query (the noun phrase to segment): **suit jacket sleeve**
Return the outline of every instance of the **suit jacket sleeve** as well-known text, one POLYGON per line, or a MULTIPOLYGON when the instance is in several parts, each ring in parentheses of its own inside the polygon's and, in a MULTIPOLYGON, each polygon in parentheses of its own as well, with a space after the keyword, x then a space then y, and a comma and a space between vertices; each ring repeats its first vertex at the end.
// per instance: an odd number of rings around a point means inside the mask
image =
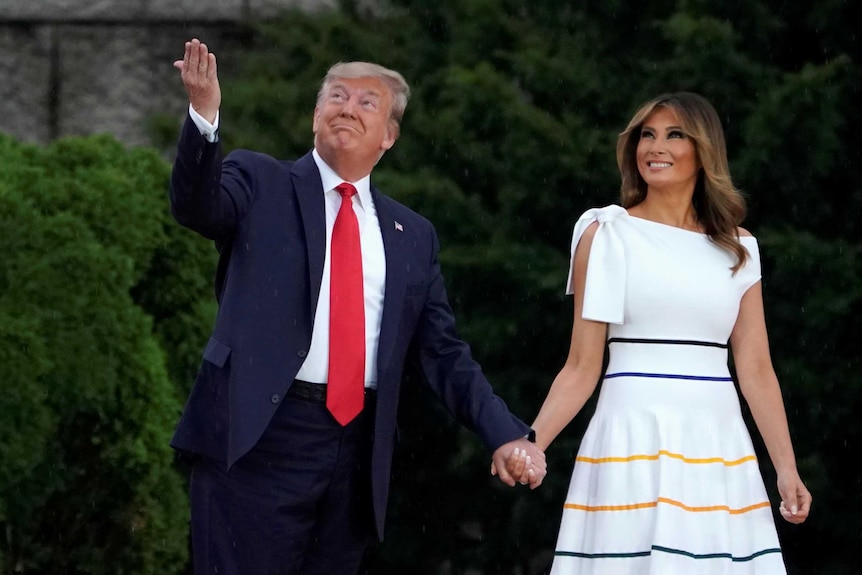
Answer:
POLYGON ((495 394, 477 362, 473 359, 468 344, 458 337, 453 313, 448 301, 438 259, 439 243, 432 227, 432 257, 430 279, 426 301, 414 337, 413 344, 420 367, 427 381, 458 421, 476 433, 492 451, 505 443, 526 436, 531 429, 511 413, 502 399, 495 394))
POLYGON ((171 210, 174 217, 180 224, 214 240, 223 240, 230 237, 239 222, 248 211, 254 199, 254 187, 253 175, 245 169, 241 151, 231 154, 223 161, 220 142, 210 143, 202 136, 192 120, 187 116, 178 144, 177 156, 173 168, 170 185, 171 210))

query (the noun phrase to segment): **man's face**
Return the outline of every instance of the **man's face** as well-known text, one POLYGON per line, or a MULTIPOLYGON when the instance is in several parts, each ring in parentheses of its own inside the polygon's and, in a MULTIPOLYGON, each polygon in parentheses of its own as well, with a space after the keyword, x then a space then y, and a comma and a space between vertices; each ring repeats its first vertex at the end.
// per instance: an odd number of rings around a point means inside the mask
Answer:
POLYGON ((393 145, 397 137, 397 127, 390 120, 392 97, 389 89, 379 78, 371 77, 336 79, 330 84, 315 108, 313 123, 313 131, 315 135, 315 146, 323 158, 332 165, 345 161, 369 162, 368 168, 369 172, 381 155, 393 145))

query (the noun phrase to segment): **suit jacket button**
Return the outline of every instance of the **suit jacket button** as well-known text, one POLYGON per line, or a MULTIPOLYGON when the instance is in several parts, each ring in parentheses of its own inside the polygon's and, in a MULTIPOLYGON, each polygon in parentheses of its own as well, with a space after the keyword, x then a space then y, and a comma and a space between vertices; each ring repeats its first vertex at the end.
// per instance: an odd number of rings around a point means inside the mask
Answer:
POLYGON ((278 394, 273 394, 270 399, 271 403, 275 404, 279 403, 280 399, 280 395, 278 394))
POLYGON ((303 350, 299 350, 297 353, 298 357, 303 358, 307 356, 307 351, 303 350))

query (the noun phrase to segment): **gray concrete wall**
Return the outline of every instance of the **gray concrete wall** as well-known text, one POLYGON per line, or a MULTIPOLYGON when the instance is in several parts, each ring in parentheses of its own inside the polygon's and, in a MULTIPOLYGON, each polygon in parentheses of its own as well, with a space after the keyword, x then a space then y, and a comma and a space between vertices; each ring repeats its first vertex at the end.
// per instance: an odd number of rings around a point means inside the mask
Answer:
POLYGON ((235 33, 243 22, 271 17, 281 10, 297 7, 308 10, 332 9, 338 0, 0 0, 0 131, 29 142, 45 143, 57 137, 108 132, 130 145, 148 145, 146 119, 157 113, 176 114, 180 119, 188 102, 172 62, 181 56, 184 42, 192 37, 199 37, 211 45, 216 53, 229 51, 238 41, 235 33))

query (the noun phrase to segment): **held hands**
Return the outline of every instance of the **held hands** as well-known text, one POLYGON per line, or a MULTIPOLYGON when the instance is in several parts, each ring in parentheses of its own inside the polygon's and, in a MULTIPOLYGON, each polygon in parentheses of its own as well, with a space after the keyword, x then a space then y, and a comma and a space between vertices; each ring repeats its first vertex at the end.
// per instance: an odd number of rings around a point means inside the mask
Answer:
POLYGON ((545 454, 533 443, 525 439, 519 439, 502 445, 494 452, 491 465, 491 475, 497 475, 505 483, 510 486, 514 486, 517 480, 522 485, 529 484, 531 489, 538 487, 542 482, 547 473, 545 454))
POLYGON ((221 94, 217 76, 216 56, 209 52, 206 45, 202 43, 197 39, 193 39, 185 44, 185 51, 183 59, 174 62, 173 66, 181 71, 181 77, 189 97, 190 103, 195 111, 211 123, 214 122, 220 106, 221 94))
POLYGON ((796 524, 800 524, 804 522, 808 516, 812 500, 812 496, 801 480, 797 473, 780 473, 778 476, 778 489, 782 500, 779 509, 780 514, 786 521, 796 524))

